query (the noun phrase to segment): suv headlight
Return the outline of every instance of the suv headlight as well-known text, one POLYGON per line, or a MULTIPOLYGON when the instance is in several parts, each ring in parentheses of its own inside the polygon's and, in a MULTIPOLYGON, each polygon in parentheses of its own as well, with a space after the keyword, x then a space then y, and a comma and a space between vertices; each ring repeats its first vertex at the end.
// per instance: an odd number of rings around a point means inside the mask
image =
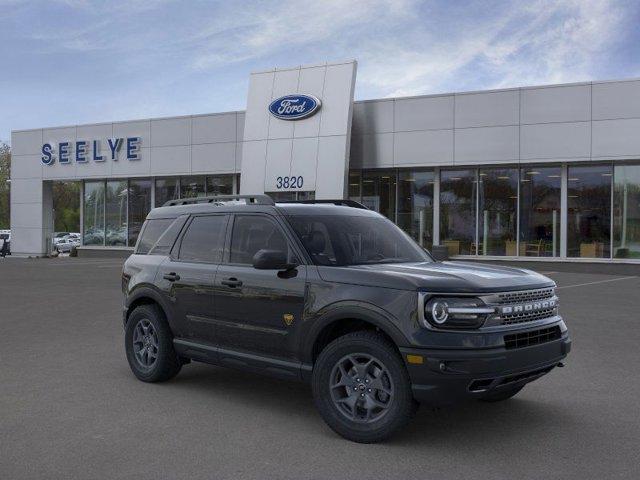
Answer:
POLYGON ((495 307, 488 306, 480 299, 476 297, 433 297, 431 298, 426 298, 421 302, 424 306, 422 322, 424 327, 430 328, 449 329, 461 329, 478 328, 483 325, 488 316, 495 313, 495 307))

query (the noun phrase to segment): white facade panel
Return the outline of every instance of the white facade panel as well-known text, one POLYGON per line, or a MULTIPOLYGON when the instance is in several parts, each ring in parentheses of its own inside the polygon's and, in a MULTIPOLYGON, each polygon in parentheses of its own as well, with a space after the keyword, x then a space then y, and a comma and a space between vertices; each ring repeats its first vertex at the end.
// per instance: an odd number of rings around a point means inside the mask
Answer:
POLYGON ((112 162, 110 158, 110 150, 106 139, 113 138, 113 123, 102 123, 104 124, 82 125, 76 127, 76 136, 78 140, 82 140, 88 142, 88 161, 83 163, 76 163, 75 175, 82 178, 103 178, 112 175, 112 162), (96 142, 95 147, 95 155, 97 159, 101 157, 105 160, 97 162, 93 159, 94 155, 94 141, 96 142))
POLYGON ((11 179, 19 179, 32 178, 43 179, 43 167, 41 160, 41 154, 29 155, 18 155, 12 154, 11 159, 11 179))
POLYGON ((348 143, 346 136, 327 136, 319 138, 317 169, 316 182, 316 198, 321 199, 327 199, 344 198, 347 192, 347 185, 348 165, 345 157, 347 153, 344 146, 348 143))
POLYGON ((36 130, 18 131, 12 133, 12 155, 40 155, 43 142, 42 137, 43 133, 41 129, 36 130))
POLYGON ((381 100, 379 101, 355 102, 353 106, 353 122, 352 131, 354 135, 394 132, 394 100, 381 100))
POLYGON ((16 203, 11 205, 11 228, 17 227, 18 228, 23 227, 28 228, 43 227, 42 219, 43 215, 42 203, 38 202, 32 203, 16 203))
POLYGON ((592 88, 593 102, 593 120, 629 118, 640 118, 640 80, 633 81, 608 82, 604 83, 594 83, 592 88))
POLYGON ((44 253, 43 229, 35 227, 20 227, 16 225, 15 226, 12 220, 11 233, 12 237, 11 244, 12 255, 35 255, 44 253))
POLYGON ((394 166, 401 166, 424 165, 453 165, 453 130, 430 130, 432 131, 400 132, 395 133, 394 144, 394 166))
POLYGON ((156 147, 152 149, 149 156, 151 157, 151 171, 146 173, 153 175, 157 174, 161 175, 172 174, 187 174, 191 173, 191 161, 190 157, 191 149, 189 146, 172 146, 170 147, 156 147))
POLYGON ((490 127, 459 129, 455 130, 455 155, 454 164, 477 164, 497 162, 517 162, 519 159, 519 127, 515 126, 507 126, 503 127, 490 127))
POLYGON ((507 91, 489 92, 466 94, 459 94, 455 95, 455 128, 491 126, 496 126, 517 125, 519 122, 519 90, 509 90, 507 91))
POLYGON ((189 151, 189 146, 171 147, 157 147, 153 148, 143 147, 140 148, 139 160, 127 160, 126 155, 126 149, 124 145, 120 152, 118 161, 109 162, 111 166, 111 175, 116 177, 137 176, 145 176, 151 174, 151 165, 155 163, 156 152, 164 152, 175 149, 189 151), (154 156, 153 163, 151 157, 154 156))
POLYGON ((327 65, 326 70, 324 93, 320 131, 320 136, 341 135, 350 134, 352 105, 353 101, 353 93, 356 65, 353 61, 352 63, 333 65, 327 65))
POLYGON ((42 136, 43 144, 47 143, 51 145, 56 159, 53 163, 42 170, 43 178, 48 179, 66 179, 76 177, 76 172, 77 164, 75 160, 76 150, 75 145, 76 139, 76 127, 68 127, 44 129, 42 136), (61 162, 60 151, 60 143, 68 143, 68 148, 65 163, 61 162))
POLYGON ((240 161, 242 167, 241 182, 241 192, 244 194, 252 194, 264 192, 267 140, 260 140, 256 141, 246 141, 241 144, 242 157, 240 161), (245 159, 251 162, 251 168, 244 168, 245 159))
POLYGON ((228 142, 225 143, 191 145, 191 173, 234 173, 236 166, 236 142, 228 142))
POLYGON ((303 177, 304 182, 301 188, 290 189, 290 190, 313 191, 316 189, 316 173, 319 142, 318 137, 311 137, 307 138, 294 138, 292 146, 291 175, 303 177))
POLYGON ((640 159, 640 119, 620 119, 612 120, 594 121, 592 129, 593 140, 592 153, 593 158, 610 158, 621 157, 636 158, 640 159))
POLYGON ((454 126, 454 95, 442 96, 401 99, 395 100, 394 117, 394 131, 398 132, 405 131, 446 129, 452 129, 454 126))
POLYGON ((247 105, 247 110, 245 114, 245 122, 243 140, 250 141, 267 139, 269 131, 269 117, 268 106, 271 99, 274 85, 275 72, 264 72, 257 74, 252 74, 250 78, 247 105))
POLYGON ((578 85, 574 86, 565 86, 522 89, 522 105, 521 120, 523 124, 559 122, 588 121, 591 116, 591 85, 578 85))
POLYGON ((236 112, 236 141, 238 142, 242 142, 243 140, 244 135, 245 117, 245 113, 243 112, 236 112))
MULTIPOLYGON (((296 93, 313 95, 321 100, 324 96, 323 90, 326 72, 326 68, 303 68, 300 70, 298 86, 296 93)), ((305 119, 293 122, 294 133, 294 137, 298 138, 305 137, 319 137, 320 124, 323 112, 322 108, 317 114, 305 119)))
POLYGON ((11 204, 24 203, 37 203, 41 204, 43 200, 43 186, 41 178, 22 179, 18 178, 13 178, 11 182, 10 197, 11 204))
POLYGON ((167 146, 182 146, 191 144, 191 117, 181 117, 179 118, 173 118, 154 120, 150 121, 151 134, 151 142, 149 146, 153 147, 158 146, 162 147, 167 146))
MULTIPOLYGON (((266 109, 271 102, 280 97, 298 92, 298 86, 300 71, 298 67, 296 69, 277 71, 276 70, 271 98, 263 109, 266 109)), ((269 121, 268 139, 292 138, 295 121, 275 121, 278 120, 270 116, 269 121)))
MULTIPOLYGON (((113 136, 117 138, 138 137, 140 138, 141 146, 146 147, 151 146, 151 120, 140 120, 138 121, 118 122, 113 124, 113 136)), ((126 155, 125 149, 123 147, 120 151, 121 156, 123 159, 126 155)))
POLYGON ((198 116, 191 117, 191 143, 195 145, 210 143, 227 142, 236 142, 237 121, 237 117, 234 112, 229 114, 225 114, 198 116))
POLYGON ((292 139, 277 139, 275 140, 269 140, 267 144, 267 149, 265 171, 264 183, 262 191, 277 191, 276 179, 280 176, 287 176, 291 175, 292 139))
POLYGON ((529 125, 522 125, 521 130, 521 160, 550 159, 567 159, 572 158, 589 159, 591 144, 591 127, 589 122, 576 122, 574 123, 556 123, 529 125))
POLYGON ((394 133, 378 133, 380 134, 354 135, 351 140, 351 153, 350 168, 389 168, 394 166, 394 133))

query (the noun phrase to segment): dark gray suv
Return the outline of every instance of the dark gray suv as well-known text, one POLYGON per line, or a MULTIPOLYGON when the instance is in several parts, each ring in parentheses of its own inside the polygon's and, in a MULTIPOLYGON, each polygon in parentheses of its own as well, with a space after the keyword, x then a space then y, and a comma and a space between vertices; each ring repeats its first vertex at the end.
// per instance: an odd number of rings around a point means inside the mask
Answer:
POLYGON ((170 379, 192 360, 310 382, 316 406, 328 425, 340 435, 358 442, 378 442, 409 421, 420 403, 437 406, 465 399, 500 401, 516 395, 526 384, 550 372, 569 353, 571 342, 559 312, 554 281, 528 270, 457 262, 437 262, 391 221, 357 203, 343 200, 275 204, 269 197, 258 195, 175 200, 153 210, 147 217, 133 255, 125 262, 122 278, 126 353, 131 369, 141 381, 156 382, 170 379))

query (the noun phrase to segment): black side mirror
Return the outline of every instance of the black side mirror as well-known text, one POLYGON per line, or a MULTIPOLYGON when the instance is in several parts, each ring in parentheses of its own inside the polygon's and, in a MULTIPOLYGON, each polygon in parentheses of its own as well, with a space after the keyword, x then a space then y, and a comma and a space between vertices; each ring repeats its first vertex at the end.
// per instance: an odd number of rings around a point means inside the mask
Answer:
POLYGON ((284 251, 276 250, 261 249, 254 255, 252 263, 254 268, 262 270, 289 270, 293 269, 298 265, 287 262, 287 255, 284 251))

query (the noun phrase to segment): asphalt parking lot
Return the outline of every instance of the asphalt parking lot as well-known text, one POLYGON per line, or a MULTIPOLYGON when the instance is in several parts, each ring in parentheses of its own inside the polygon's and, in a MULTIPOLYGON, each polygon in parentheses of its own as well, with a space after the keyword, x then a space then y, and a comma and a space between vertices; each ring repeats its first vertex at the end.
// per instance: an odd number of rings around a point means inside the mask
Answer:
POLYGON ((120 261, 109 259, 7 259, 0 259, 0 478, 5 479, 304 479, 469 479, 640 478, 639 448, 640 430, 640 277, 560 272, 547 273, 558 283, 562 311, 573 337, 573 350, 564 367, 525 388, 515 399, 499 404, 468 404, 434 411, 423 407, 410 427, 384 444, 360 445, 343 440, 326 427, 315 410, 308 386, 200 364, 187 365, 178 377, 165 384, 145 384, 136 380, 129 370, 124 354, 121 320, 120 261))

